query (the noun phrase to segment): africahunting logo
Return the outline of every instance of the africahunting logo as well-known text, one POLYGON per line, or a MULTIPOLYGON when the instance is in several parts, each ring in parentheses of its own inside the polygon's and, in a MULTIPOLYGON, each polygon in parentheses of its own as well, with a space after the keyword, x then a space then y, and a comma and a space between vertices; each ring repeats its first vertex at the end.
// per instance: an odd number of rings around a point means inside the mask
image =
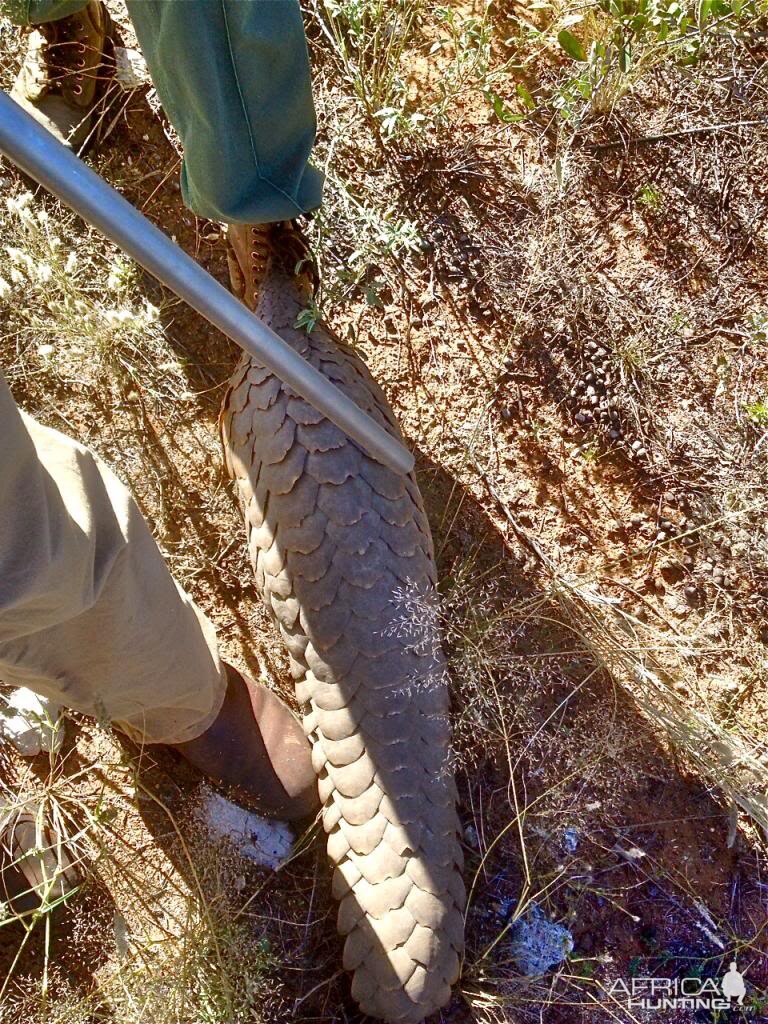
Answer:
POLYGON ((722 979, 691 977, 676 978, 636 977, 615 980, 608 989, 608 994, 626 1005, 630 1009, 659 1010, 702 1010, 723 1011, 740 1009, 742 1014, 750 1011, 744 1002, 747 992, 745 979, 734 960, 722 979))

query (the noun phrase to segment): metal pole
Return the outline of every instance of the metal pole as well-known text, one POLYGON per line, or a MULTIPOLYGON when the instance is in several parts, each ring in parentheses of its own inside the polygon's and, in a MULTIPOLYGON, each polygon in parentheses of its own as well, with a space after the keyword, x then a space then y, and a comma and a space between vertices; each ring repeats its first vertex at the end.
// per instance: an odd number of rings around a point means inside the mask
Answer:
POLYGON ((199 265, 9 97, 0 90, 0 152, 119 246, 122 250, 315 407, 382 463, 400 472, 410 472, 415 462, 410 452, 262 322, 199 265))

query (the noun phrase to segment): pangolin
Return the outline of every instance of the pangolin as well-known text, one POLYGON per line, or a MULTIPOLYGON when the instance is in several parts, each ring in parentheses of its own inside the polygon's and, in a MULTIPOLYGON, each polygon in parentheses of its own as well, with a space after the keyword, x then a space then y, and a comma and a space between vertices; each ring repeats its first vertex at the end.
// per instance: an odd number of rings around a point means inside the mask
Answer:
MULTIPOLYGON (((344 938, 343 964, 352 974, 352 994, 364 1013, 394 1024, 415 1024, 447 1003, 458 975, 463 948, 464 891, 455 784, 449 761, 450 728, 447 677, 435 616, 436 572, 431 534, 416 479, 384 467, 257 361, 245 355, 233 374, 223 404, 221 422, 227 468, 236 484, 245 517, 250 556, 261 596, 287 648, 306 733, 311 740, 338 911, 338 930, 344 938)), ((273 268, 261 287, 256 314, 393 435, 402 438, 385 396, 355 352, 321 324, 308 333, 293 326, 305 303, 295 279, 273 268)))

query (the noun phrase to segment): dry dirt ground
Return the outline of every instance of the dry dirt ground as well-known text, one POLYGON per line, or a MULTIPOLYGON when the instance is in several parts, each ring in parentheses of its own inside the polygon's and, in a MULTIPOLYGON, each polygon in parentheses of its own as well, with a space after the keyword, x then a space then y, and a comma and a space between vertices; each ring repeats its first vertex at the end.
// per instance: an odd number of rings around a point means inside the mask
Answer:
MULTIPOLYGON (((319 122, 317 161, 328 174, 325 206, 310 228, 324 276, 319 309, 358 349, 382 384, 412 446, 433 529, 444 593, 443 616, 454 678, 455 748, 470 896, 463 978, 443 1021, 542 1022, 768 1020, 768 883, 764 861, 768 566, 765 475, 768 446, 768 47, 758 11, 724 6, 696 61, 648 43, 627 72, 594 57, 577 61, 556 40, 563 26, 586 44, 610 35, 609 15, 597 7, 469 3, 439 8, 361 2, 306 9, 319 122), (734 954, 749 983, 748 1001, 738 1013, 631 1010, 608 990, 618 977, 721 977, 734 954), (571 930, 575 946, 565 961, 541 977, 522 977, 510 938, 533 904, 571 930)), ((128 749, 101 728, 73 716, 63 758, 27 765, 5 756, 4 786, 44 792, 79 833, 87 871, 82 893, 26 932, 12 920, 0 929, 2 1021, 138 1022, 358 1021, 340 965, 323 846, 313 830, 276 875, 251 866, 191 824, 197 781, 171 754, 128 749)), ((116 253, 40 194, 51 222, 34 230, 3 210, 3 246, 49 245, 51 229, 79 262, 58 292, 91 303, 94 327, 84 330, 46 306, 31 271, 3 312, 2 365, 19 403, 44 421, 92 445, 130 485, 176 575, 214 619, 227 655, 288 695, 286 664, 254 589, 238 511, 218 453, 217 410, 236 350, 201 319, 138 274, 114 302, 160 311, 117 328, 103 302, 116 253)), ((228 280, 222 230, 182 209, 177 182, 179 159, 162 114, 141 87, 118 97, 107 142, 90 158, 101 174, 222 281, 228 280)), ((5 85, 19 63, 15 33, 2 26, 5 85)), ((7 163, 2 170, 3 200, 27 188, 7 163)), ((7 277, 14 257, 2 254, 0 276, 7 277)))

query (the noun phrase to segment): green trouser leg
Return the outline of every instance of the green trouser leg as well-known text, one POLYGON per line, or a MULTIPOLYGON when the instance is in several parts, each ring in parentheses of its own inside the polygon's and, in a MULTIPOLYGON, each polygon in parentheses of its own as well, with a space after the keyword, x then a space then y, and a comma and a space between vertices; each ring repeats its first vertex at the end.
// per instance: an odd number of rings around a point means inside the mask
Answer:
MULTIPOLYGON (((196 214, 216 221, 254 223, 288 219, 316 208, 321 202, 323 175, 308 163, 316 132, 306 41, 298 0, 128 0, 127 4, 145 58, 164 109, 182 141, 185 153, 181 177, 183 200, 196 214)), ((83 0, 0 0, 0 11, 20 25, 54 20, 84 7, 83 0)))
POLYGON ((59 19, 84 8, 87 4, 81 0, 0 0, 0 13, 17 25, 24 25, 37 24, 47 21, 59 19))

